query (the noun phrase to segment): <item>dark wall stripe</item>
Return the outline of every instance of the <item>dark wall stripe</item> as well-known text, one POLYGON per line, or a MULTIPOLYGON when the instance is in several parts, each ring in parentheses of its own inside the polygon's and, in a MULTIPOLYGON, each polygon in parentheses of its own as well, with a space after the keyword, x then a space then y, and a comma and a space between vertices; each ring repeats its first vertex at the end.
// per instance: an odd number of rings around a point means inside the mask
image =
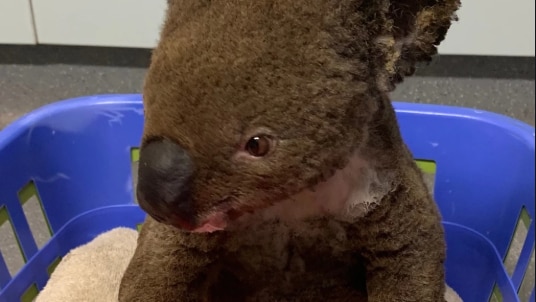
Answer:
POLYGON ((143 48, 122 48, 100 47, 72 46, 27 45, 0 45, 0 64, 26 64, 37 65, 60 64, 85 65, 102 66, 129 67, 148 67, 150 60, 151 50, 143 48))
MULTIPOLYGON (((148 67, 150 60, 151 50, 140 48, 122 48, 100 47, 72 46, 34 45, 0 45, 0 64, 31 64, 35 65, 58 64, 90 65, 128 67, 148 67)), ((451 77, 489 78, 506 79, 535 79, 535 57, 471 56, 438 55, 429 65, 420 66, 415 75, 422 76, 451 77)))

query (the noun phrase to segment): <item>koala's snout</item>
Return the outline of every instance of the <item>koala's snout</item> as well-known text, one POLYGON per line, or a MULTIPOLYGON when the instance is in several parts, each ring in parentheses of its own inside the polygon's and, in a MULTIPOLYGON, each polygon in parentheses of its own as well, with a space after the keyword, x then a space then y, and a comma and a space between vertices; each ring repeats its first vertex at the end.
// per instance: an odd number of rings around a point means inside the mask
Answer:
POLYGON ((161 139, 148 142, 140 149, 140 153, 138 174, 137 195, 140 207, 156 220, 160 222, 176 226, 185 229, 193 229, 195 222, 195 215, 190 195, 191 183, 194 172, 194 163, 187 151, 177 144, 167 139, 161 139))

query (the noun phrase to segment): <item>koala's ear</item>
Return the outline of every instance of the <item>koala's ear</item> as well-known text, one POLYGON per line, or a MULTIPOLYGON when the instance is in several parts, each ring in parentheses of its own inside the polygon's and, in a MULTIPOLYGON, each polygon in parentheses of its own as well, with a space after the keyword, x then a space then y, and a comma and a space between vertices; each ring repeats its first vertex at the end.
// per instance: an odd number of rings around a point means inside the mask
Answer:
POLYGON ((437 46, 443 41, 452 22, 457 20, 456 12, 460 6, 460 0, 387 0, 384 4, 383 30, 379 32, 375 42, 376 46, 383 59, 383 66, 379 66, 378 78, 380 87, 387 91, 392 91, 396 84, 400 83, 404 77, 414 75, 415 67, 418 62, 429 62, 437 52, 437 46))

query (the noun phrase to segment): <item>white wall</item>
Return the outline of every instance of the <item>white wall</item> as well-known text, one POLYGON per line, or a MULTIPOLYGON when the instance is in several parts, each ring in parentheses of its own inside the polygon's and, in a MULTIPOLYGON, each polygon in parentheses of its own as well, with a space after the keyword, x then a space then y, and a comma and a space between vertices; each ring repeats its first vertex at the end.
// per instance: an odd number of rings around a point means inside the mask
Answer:
MULTIPOLYGON (((37 34, 37 42, 45 44, 103 46, 152 48, 156 45, 166 6, 166 0, 0 0, 0 43, 35 43, 29 1, 32 1, 37 34)), ((535 56, 535 0, 462 0, 462 7, 459 13, 460 21, 454 24, 439 49, 440 54, 523 56, 535 56)))
POLYGON ((535 0, 461 0, 462 6, 458 14, 460 20, 451 27, 446 39, 439 49, 440 53, 445 54, 484 55, 529 56, 535 56, 535 0))
POLYGON ((32 20, 30 0, 0 0, 0 44, 34 44, 36 43, 32 20))
POLYGON ((98 46, 135 47, 152 47, 156 45, 158 35, 164 15, 166 6, 166 0, 32 0, 38 39, 39 43, 48 44, 98 46))

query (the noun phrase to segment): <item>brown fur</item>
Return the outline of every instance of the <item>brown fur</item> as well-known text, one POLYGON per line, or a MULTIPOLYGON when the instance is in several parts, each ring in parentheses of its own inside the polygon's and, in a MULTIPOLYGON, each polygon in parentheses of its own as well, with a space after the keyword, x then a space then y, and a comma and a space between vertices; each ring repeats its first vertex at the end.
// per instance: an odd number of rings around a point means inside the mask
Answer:
POLYGON ((230 221, 227 230, 210 233, 191 233, 156 221, 149 216, 141 232, 135 254, 123 278, 119 296, 121 302, 152 301, 443 301, 445 244, 438 211, 408 150, 402 140, 393 108, 387 95, 404 77, 412 75, 417 62, 429 60, 444 37, 459 5, 458 0, 248 0, 171 0, 158 47, 154 51, 144 90, 145 113, 144 144, 155 138, 169 138, 188 151, 196 167, 189 197, 198 222, 219 210, 224 199, 226 208, 243 215, 230 221), (378 182, 372 183, 365 194, 379 196, 378 203, 360 216, 343 219, 334 214, 312 215, 292 220, 266 214, 283 200, 288 200, 331 178, 337 170, 344 169, 355 154, 366 163, 362 171, 372 171, 378 182), (243 155, 242 144, 262 129, 277 138, 277 145, 269 156, 255 160, 243 155))

